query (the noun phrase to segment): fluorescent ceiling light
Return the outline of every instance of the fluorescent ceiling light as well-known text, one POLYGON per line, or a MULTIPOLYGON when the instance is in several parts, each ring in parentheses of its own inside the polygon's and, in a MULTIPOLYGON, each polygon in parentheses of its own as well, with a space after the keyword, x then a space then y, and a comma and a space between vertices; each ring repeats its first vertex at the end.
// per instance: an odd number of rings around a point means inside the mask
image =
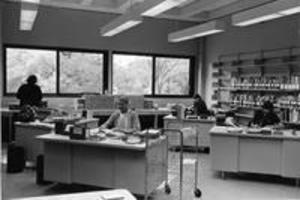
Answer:
POLYGON ((168 41, 171 42, 180 42, 186 40, 192 39, 209 35, 219 33, 225 31, 225 27, 226 25, 224 21, 219 20, 217 21, 213 21, 199 25, 189 28, 179 31, 171 33, 168 36, 168 41))
POLYGON ((37 16, 39 3, 40 3, 40 0, 21 0, 20 20, 20 22, 19 29, 23 31, 28 31, 32 30, 35 20, 37 16))
POLYGON ((33 3, 37 4, 40 3, 40 0, 21 0, 22 2, 27 3, 33 3))
POLYGON ((142 13, 143 16, 156 16, 164 12, 180 5, 180 4, 184 4, 183 3, 188 0, 165 0, 161 2, 147 10, 142 13))
POLYGON ((102 34, 102 36, 113 36, 119 33, 137 25, 140 23, 141 23, 141 21, 137 21, 132 20, 128 21, 113 29, 102 34))
POLYGON ((33 25, 37 15, 37 10, 27 10, 23 9, 21 10, 20 21, 20 30, 24 31, 28 31, 32 30, 33 25))
POLYGON ((269 14, 271 15, 267 15, 260 17, 259 17, 252 19, 244 21, 237 23, 233 24, 236 26, 248 26, 254 24, 260 23, 266 21, 267 21, 278 18, 282 17, 282 15, 280 14, 269 14))
POLYGON ((128 13, 117 18, 108 24, 104 26, 101 30, 101 35, 104 36, 113 36, 121 32, 131 28, 141 23, 142 21, 142 17, 138 15, 135 15, 128 13))
POLYGON ((278 18, 293 14, 300 13, 300 0, 277 0, 277 1, 252 9, 236 14, 232 16, 232 21, 233 25, 238 26, 247 26, 278 18))
POLYGON ((290 15, 298 13, 300 13, 300 6, 296 7, 293 8, 280 11, 279 13, 285 15, 290 15))

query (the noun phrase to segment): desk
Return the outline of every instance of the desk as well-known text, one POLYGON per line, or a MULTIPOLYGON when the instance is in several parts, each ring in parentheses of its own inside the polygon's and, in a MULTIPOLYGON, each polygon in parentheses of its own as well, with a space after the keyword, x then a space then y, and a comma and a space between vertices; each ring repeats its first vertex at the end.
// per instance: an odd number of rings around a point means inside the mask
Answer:
POLYGON ((2 124, 2 142, 10 142, 14 140, 14 118, 19 112, 19 110, 11 110, 8 108, 2 108, 0 109, 2 117, 7 117, 8 119, 7 129, 8 129, 6 133, 4 130, 4 124, 2 124))
POLYGON ((41 143, 35 139, 35 137, 41 135, 46 134, 53 131, 54 129, 54 124, 45 123, 39 122, 15 122, 15 141, 16 145, 24 147, 25 153, 26 161, 31 161, 35 162, 38 155, 43 153, 43 149, 41 143))
POLYGON ((245 172, 267 174, 299 179, 300 177, 300 158, 299 154, 300 150, 300 135, 293 135, 291 130, 284 130, 284 135, 271 135, 249 134, 241 133, 243 134, 238 134, 228 133, 226 127, 215 127, 210 130, 211 140, 211 155, 212 169, 223 172, 245 172))
POLYGON ((132 145, 133 144, 127 144, 120 140, 108 139, 102 141, 80 140, 72 140, 66 136, 53 134, 49 134, 36 137, 44 143, 44 154, 45 158, 44 167, 44 176, 45 180, 70 184, 75 183, 84 184, 109 188, 124 188, 130 190, 132 193, 146 195, 154 190, 164 181, 167 174, 167 142, 165 136, 158 139, 149 141, 149 145, 146 149, 145 143, 132 145))
MULTIPOLYGON (((190 127, 195 128, 199 135, 198 142, 198 143, 200 147, 209 147, 210 145, 210 139, 209 132, 211 128, 215 125, 215 119, 178 119, 174 117, 170 116, 166 116, 165 118, 164 116, 164 128, 170 128, 179 129, 186 128, 190 127)), ((177 134, 169 134, 169 142, 171 146, 175 146, 180 144, 179 141, 179 135, 177 134)), ((187 146, 195 146, 195 139, 196 141, 195 135, 194 135, 184 140, 184 145, 187 146)))
POLYGON ((37 197, 30 197, 14 199, 15 200, 95 200, 100 199, 101 196, 109 200, 110 199, 114 197, 123 197, 123 199, 121 200, 136 200, 136 199, 129 191, 122 189, 118 189, 120 190, 112 190, 96 192, 85 192, 68 194, 58 195, 53 195, 37 197))
MULTIPOLYGON (((162 118, 166 115, 170 114, 171 111, 169 110, 145 109, 136 109, 137 114, 141 117, 140 118, 142 129, 153 128, 162 128, 163 126, 162 120, 159 119, 162 118), (154 117, 153 122, 154 123, 149 123, 149 117, 154 117), (143 117, 148 118, 144 120, 143 117)), ((100 119, 100 123, 101 123, 105 122, 108 117, 116 110, 114 109, 99 109, 95 110, 88 110, 88 112, 91 112, 93 117, 100 117, 98 118, 104 117, 104 119, 100 119)))

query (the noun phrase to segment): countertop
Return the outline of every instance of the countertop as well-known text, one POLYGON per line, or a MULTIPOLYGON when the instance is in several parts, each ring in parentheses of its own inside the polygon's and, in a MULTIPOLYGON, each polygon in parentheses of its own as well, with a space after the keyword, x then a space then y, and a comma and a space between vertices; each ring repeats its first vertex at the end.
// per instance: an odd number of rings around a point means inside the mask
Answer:
POLYGON ((263 134, 250 134, 246 133, 247 127, 243 128, 243 132, 241 133, 232 133, 228 132, 228 128, 230 127, 220 126, 215 126, 210 130, 210 134, 213 135, 219 135, 233 137, 253 138, 269 139, 292 140, 300 140, 300 133, 299 131, 294 133, 293 135, 293 130, 289 129, 287 129, 281 130, 283 134, 282 135, 278 134, 265 135, 263 134))
MULTIPOLYGON (((43 141, 50 141, 64 143, 73 144, 77 144, 91 146, 99 146, 112 148, 119 149, 123 149, 141 151, 145 151, 146 147, 145 143, 135 144, 129 144, 119 139, 106 138, 106 139, 100 141, 98 140, 90 140, 88 139, 84 140, 80 140, 70 139, 69 136, 54 134, 56 133, 50 133, 45 135, 37 136, 36 138, 43 141)), ((160 138, 156 139, 150 139, 149 142, 149 146, 153 145, 162 141, 166 139, 165 137, 161 136, 160 138)))

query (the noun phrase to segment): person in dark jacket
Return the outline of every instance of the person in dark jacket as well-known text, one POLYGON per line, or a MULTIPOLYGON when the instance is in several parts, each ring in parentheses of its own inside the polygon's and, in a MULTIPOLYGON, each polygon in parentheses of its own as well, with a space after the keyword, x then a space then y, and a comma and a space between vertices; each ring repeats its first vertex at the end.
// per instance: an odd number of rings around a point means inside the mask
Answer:
POLYGON ((194 95, 194 102, 193 106, 194 114, 198 115, 199 116, 204 116, 204 117, 209 115, 210 113, 207 108, 206 104, 199 94, 195 94, 197 95, 194 95))
POLYGON ((28 105, 33 106, 37 106, 38 108, 41 104, 42 96, 42 92, 40 88, 36 83, 37 83, 37 77, 34 75, 30 75, 27 79, 27 83, 20 86, 20 87, 17 92, 17 98, 20 99, 20 106, 28 105))
POLYGON ((259 110, 255 110, 253 118, 249 123, 248 126, 251 127, 260 127, 263 119, 264 117, 264 113, 263 109, 257 109, 259 110))
POLYGON ((264 102, 264 103, 262 107, 264 112, 264 115, 261 121, 261 126, 264 127, 264 126, 277 125, 280 123, 280 120, 276 113, 274 112, 274 108, 273 104, 269 101, 268 101, 264 102))

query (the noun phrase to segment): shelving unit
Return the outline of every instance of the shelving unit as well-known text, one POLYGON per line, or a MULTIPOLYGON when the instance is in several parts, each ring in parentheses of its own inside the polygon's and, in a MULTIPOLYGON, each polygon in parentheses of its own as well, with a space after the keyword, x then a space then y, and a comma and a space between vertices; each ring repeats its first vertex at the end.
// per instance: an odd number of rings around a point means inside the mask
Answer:
POLYGON ((214 89, 214 99, 217 100, 220 105, 238 110, 237 116, 240 123, 245 124, 252 118, 254 111, 260 108, 264 101, 268 100, 273 102, 278 113, 283 121, 290 124, 296 124, 300 125, 300 103, 300 47, 290 47, 292 48, 264 50, 255 52, 245 52, 233 55, 221 55, 218 62, 213 63, 213 66, 217 71, 213 73, 213 76, 216 80, 213 85, 214 89), (249 54, 251 54, 252 58, 249 58, 249 54))

